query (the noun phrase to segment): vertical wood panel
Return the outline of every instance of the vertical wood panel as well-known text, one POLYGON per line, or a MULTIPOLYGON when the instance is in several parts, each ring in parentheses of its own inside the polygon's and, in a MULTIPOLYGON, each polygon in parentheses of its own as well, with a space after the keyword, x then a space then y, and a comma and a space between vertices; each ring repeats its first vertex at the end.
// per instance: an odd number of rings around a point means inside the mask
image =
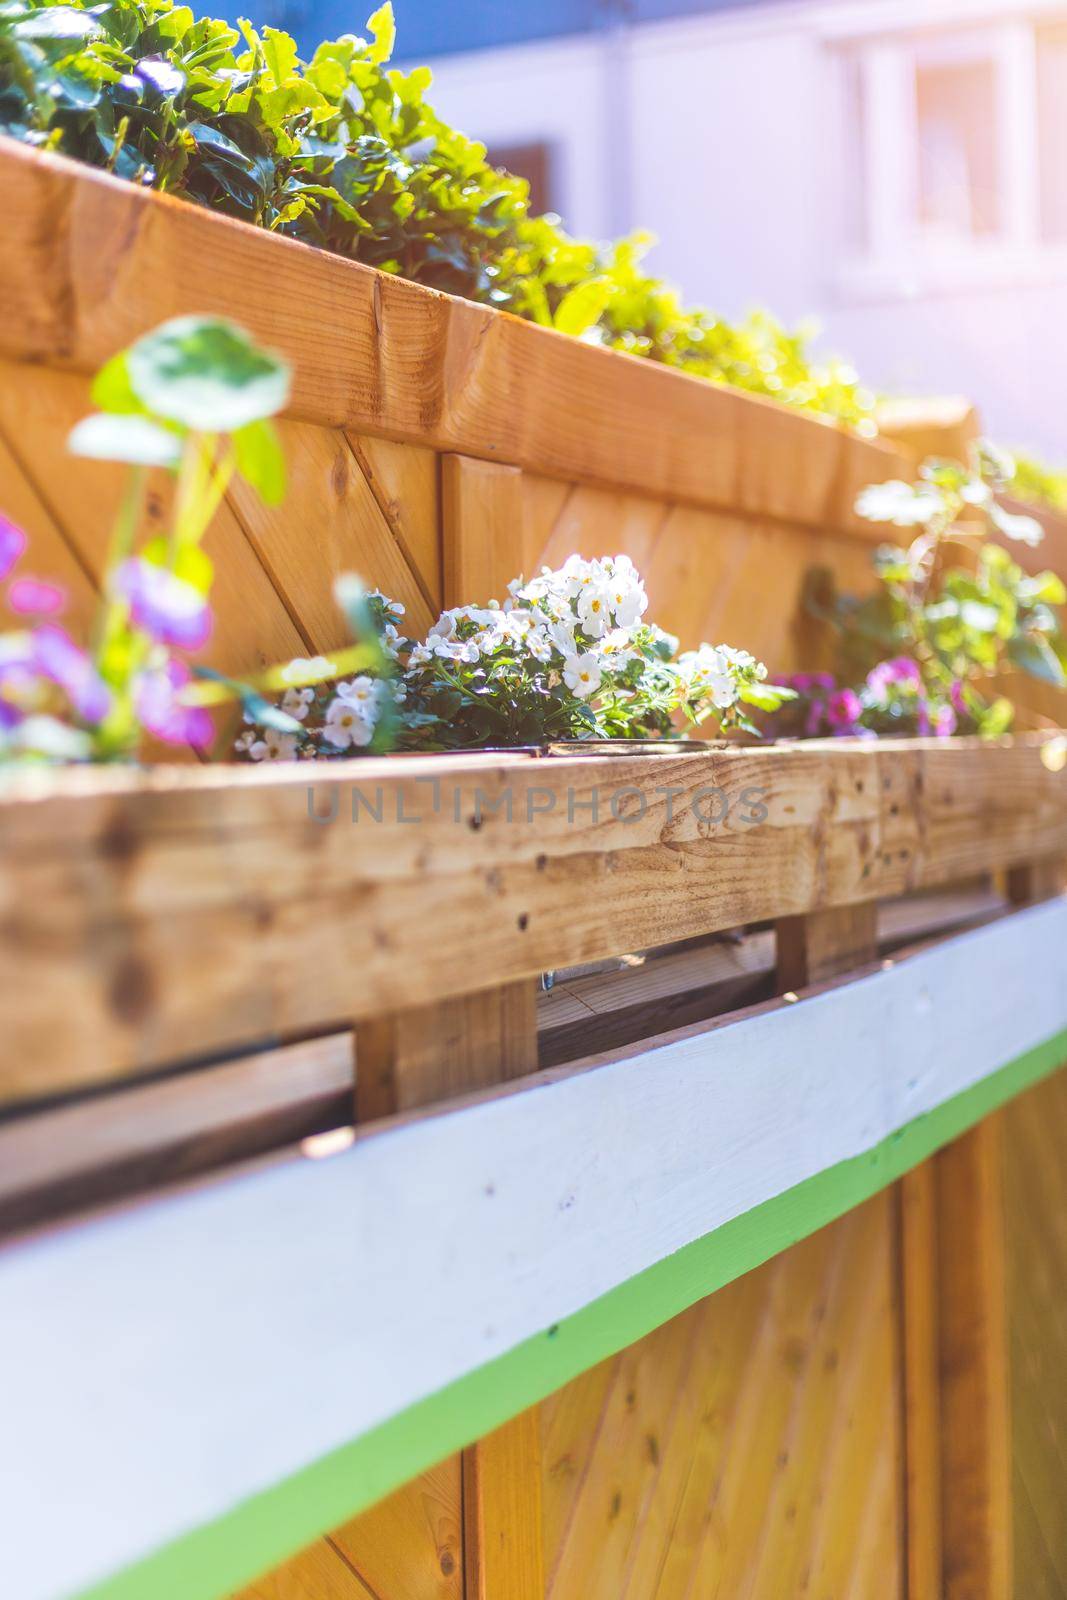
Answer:
POLYGON ((726 1288, 567 1387, 543 1404, 546 1569, 550 1600, 772 1600, 808 1593, 832 1600, 888 1600, 903 1593, 901 1407, 892 1202, 886 1193, 726 1288))
POLYGON ((396 540, 435 615, 443 608, 443 594, 439 480, 441 460, 432 449, 348 432, 347 437, 361 469, 396 540))
POLYGON ((538 1409, 532 1407, 464 1452, 465 1574, 465 1600, 544 1600, 541 1487, 541 1436, 538 1409))
POLYGON ((942 1428, 943 1579, 945 1600, 1007 1600, 1012 1592, 1010 1426, 1001 1161, 1001 1118, 994 1114, 935 1157, 937 1185, 942 1428))
POLYGON ((443 581, 446 607, 486 604, 491 598, 503 603, 507 584, 523 570, 523 475, 517 468, 457 455, 445 455, 442 460, 443 581))
POLYGON ((357 1120, 363 1122, 444 1100, 474 1089, 489 1087, 536 1070, 537 1056, 535 991, 533 981, 523 980, 510 985, 430 1004, 358 1024, 355 1031, 357 1059, 357 1120))
POLYGON ((939 1278, 936 1175, 933 1162, 927 1161, 906 1175, 896 1187, 899 1217, 903 1379, 905 1410, 905 1504, 907 1583, 908 1600, 940 1600, 942 1581, 941 1497, 941 1421, 938 1286, 939 1278))
POLYGON ((1053 1077, 1010 1104, 1003 1113, 1007 1290, 1011 1373, 1014 1557, 1014 1595, 1020 1600, 1059 1600, 1067 1593, 1067 1160, 1063 1138, 1067 1123, 1067 1064, 1053 1077))
POLYGON ((784 991, 795 991, 846 973, 875 960, 878 947, 877 902, 839 907, 806 915, 778 919, 776 926, 778 985, 784 991))

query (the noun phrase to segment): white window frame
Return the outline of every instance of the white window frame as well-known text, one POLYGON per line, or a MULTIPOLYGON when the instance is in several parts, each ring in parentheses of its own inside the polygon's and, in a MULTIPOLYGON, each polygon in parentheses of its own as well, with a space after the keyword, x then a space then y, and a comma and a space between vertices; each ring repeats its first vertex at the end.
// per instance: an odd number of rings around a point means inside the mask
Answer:
POLYGON ((1046 246, 1041 237, 1037 86, 1038 19, 1014 12, 970 22, 963 16, 940 28, 902 27, 904 17, 898 11, 895 27, 881 34, 865 27, 852 35, 828 29, 824 37, 838 105, 843 104, 842 74, 851 67, 860 73, 864 114, 862 180, 865 246, 840 260, 832 287, 840 300, 903 299, 930 292, 989 287, 1061 277, 1067 270, 1067 248, 1046 246), (918 215, 918 119, 915 86, 918 67, 979 61, 991 63, 994 76, 994 121, 1000 224, 995 235, 956 241, 924 239, 918 215))

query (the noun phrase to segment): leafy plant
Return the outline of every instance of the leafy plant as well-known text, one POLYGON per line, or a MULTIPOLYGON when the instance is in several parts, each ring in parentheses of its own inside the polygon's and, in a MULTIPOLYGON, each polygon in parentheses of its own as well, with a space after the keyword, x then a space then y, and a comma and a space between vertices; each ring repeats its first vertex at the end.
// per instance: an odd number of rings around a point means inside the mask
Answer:
POLYGON ((988 443, 978 445, 970 465, 928 460, 914 484, 895 480, 863 490, 855 507, 868 520, 917 530, 909 545, 881 545, 873 559, 880 587, 864 598, 838 594, 831 574, 819 570, 808 577, 807 608, 839 631, 842 687, 831 674, 789 680, 802 696, 791 721, 806 733, 907 732, 950 734, 960 729, 995 737, 1011 725, 1015 708, 996 686, 1005 673, 1019 669, 1058 687, 1067 687, 1067 645, 1058 610, 1067 600, 1067 586, 1051 571, 1029 577, 995 537, 1035 547, 1043 531, 1035 519, 1007 511, 996 498, 1013 481, 1014 462, 988 443), (970 552, 967 566, 948 566, 945 559, 950 545, 970 552))
MULTIPOLYGON (((69 443, 75 454, 128 463, 131 472, 106 561, 105 591, 86 650, 58 623, 68 600, 60 586, 16 571, 27 547, 26 534, 0 515, 0 581, 7 579, 6 604, 21 625, 0 635, 0 760, 108 760, 134 758, 146 733, 171 744, 211 745, 215 732, 209 707, 239 698, 247 712, 283 732, 299 725, 269 705, 262 695, 369 664, 377 668, 382 660, 372 626, 368 643, 332 657, 271 670, 253 685, 238 684, 190 664, 187 658, 207 642, 213 623, 208 599, 214 571, 201 543, 233 473, 239 473, 270 503, 284 493, 284 462, 269 418, 287 399, 290 375, 284 361, 254 345, 240 329, 224 321, 189 317, 168 322, 107 363, 95 380, 91 396, 99 409, 73 429, 69 443), (169 535, 137 541, 149 467, 165 468, 176 477, 169 535)), ((357 622, 358 596, 346 596, 357 622)))
POLYGON ((1067 468, 1050 468, 1032 455, 1014 452, 1015 474, 1012 484, 1012 493, 1018 499, 1040 505, 1045 505, 1056 511, 1067 512, 1067 468))
POLYGON ((807 330, 790 333, 764 312, 734 327, 701 309, 691 309, 641 265, 650 239, 641 235, 604 247, 568 236, 555 216, 530 216, 528 183, 488 165, 484 147, 443 123, 427 101, 428 68, 402 73, 388 67, 394 36, 392 9, 387 3, 369 21, 367 39, 350 35, 320 44, 309 62, 300 60, 292 37, 279 30, 200 17, 172 0, 108 0, 101 4, 0 0, 0 131, 143 184, 437 288, 499 307, 546 326, 841 419, 870 434, 872 399, 845 363, 812 361, 807 330))
POLYGON ((402 608, 380 596, 372 597, 387 656, 397 663, 396 677, 388 679, 368 673, 326 689, 293 691, 282 700, 280 709, 299 720, 300 731, 287 736, 246 730, 238 741, 237 752, 253 760, 340 755, 375 745, 384 727, 402 749, 430 749, 528 745, 567 739, 672 737, 680 725, 697 726, 714 717, 720 727, 754 729, 745 708, 775 711, 792 693, 765 683, 766 669, 746 652, 706 645, 677 657, 677 641, 643 620, 648 600, 639 576, 625 555, 590 562, 573 555, 560 571, 545 570, 528 584, 515 579, 505 604, 445 611, 421 644, 399 635, 402 608))

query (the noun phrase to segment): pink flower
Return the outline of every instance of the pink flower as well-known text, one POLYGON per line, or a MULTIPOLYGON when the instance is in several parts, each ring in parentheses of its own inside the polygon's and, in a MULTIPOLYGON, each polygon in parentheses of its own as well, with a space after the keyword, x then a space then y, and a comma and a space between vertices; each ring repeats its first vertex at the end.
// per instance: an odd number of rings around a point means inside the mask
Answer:
POLYGON ((852 689, 844 688, 831 695, 826 706, 826 719, 836 737, 854 734, 857 730, 863 708, 858 696, 852 689))
POLYGON ((33 633, 33 660, 37 670, 64 690, 77 714, 87 723, 97 723, 103 720, 110 707, 110 694, 85 651, 75 644, 66 631, 54 624, 42 624, 33 633))
POLYGON ((883 704, 888 697, 888 692, 892 686, 908 686, 918 690, 921 686, 921 672, 918 664, 914 659, 902 656, 878 663, 868 674, 867 687, 883 704))
POLYGON ((782 686, 792 688, 800 694, 809 694, 814 690, 829 692, 833 691, 836 685, 836 680, 832 674, 820 672, 810 673, 804 672, 781 678, 777 680, 782 686))
POLYGON ((192 745, 199 748, 209 747, 216 732, 211 717, 206 708, 183 705, 179 698, 180 690, 190 682, 191 675, 183 663, 171 659, 164 668, 143 674, 138 681, 135 701, 137 714, 144 728, 164 742, 175 745, 192 745))
POLYGON ((202 594, 190 584, 164 568, 139 558, 131 558, 118 568, 113 577, 114 590, 128 600, 132 621, 157 642, 192 650, 201 647, 210 636, 212 621, 210 609, 202 594))
POLYGON ((962 679, 954 679, 950 688, 950 697, 951 705, 959 716, 967 715, 967 707, 962 679))
POLYGON ((53 616, 61 614, 65 610, 68 598, 66 590, 62 586, 28 575, 13 580, 8 591, 8 602, 11 610, 19 614, 37 616, 53 616))
POLYGON ((932 718, 932 731, 936 737, 948 737, 955 733, 958 723, 956 713, 952 706, 947 704, 939 707, 934 711, 932 718))
POLYGON ((24 531, 0 512, 0 580, 5 579, 14 567, 26 548, 27 537, 24 531))

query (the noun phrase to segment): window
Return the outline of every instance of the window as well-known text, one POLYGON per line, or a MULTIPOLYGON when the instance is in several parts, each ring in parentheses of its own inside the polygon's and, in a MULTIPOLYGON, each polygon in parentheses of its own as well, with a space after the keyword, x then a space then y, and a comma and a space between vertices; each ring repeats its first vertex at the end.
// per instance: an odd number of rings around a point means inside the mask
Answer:
POLYGON ((1067 244, 1067 21, 1037 29, 1029 19, 1016 17, 937 31, 922 30, 837 39, 837 84, 842 156, 839 166, 839 232, 844 260, 840 281, 863 292, 908 293, 927 287, 1010 280, 1048 269, 1048 246, 1067 244))
POLYGON ((1038 96, 1038 134, 1040 169, 1040 207, 1042 234, 1051 244, 1067 244, 1067 23, 1039 31, 1037 48, 1038 96))
POLYGON ((997 184, 995 75, 991 60, 916 67, 915 86, 918 180, 918 220, 922 234, 935 243, 994 236, 1002 225, 997 184))

